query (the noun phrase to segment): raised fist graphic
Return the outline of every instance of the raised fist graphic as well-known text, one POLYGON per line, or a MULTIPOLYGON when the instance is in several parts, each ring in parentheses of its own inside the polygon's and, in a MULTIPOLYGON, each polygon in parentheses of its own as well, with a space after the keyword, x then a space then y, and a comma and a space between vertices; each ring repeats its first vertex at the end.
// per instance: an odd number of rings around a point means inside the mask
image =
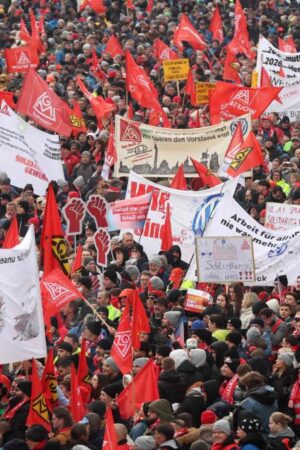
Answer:
POLYGON ((99 195, 91 195, 87 203, 87 210, 91 216, 92 216, 95 221, 97 228, 104 227, 105 229, 108 225, 106 217, 108 207, 107 203, 105 199, 99 195))
POLYGON ((76 235, 82 233, 82 227, 83 221, 85 214, 85 202, 80 198, 71 198, 63 209, 63 214, 65 218, 67 225, 66 235, 76 235))
POLYGON ((97 264, 106 267, 107 265, 107 256, 109 251, 110 245, 110 236, 106 229, 105 228, 101 228, 94 234, 95 244, 95 245, 97 249, 97 264))

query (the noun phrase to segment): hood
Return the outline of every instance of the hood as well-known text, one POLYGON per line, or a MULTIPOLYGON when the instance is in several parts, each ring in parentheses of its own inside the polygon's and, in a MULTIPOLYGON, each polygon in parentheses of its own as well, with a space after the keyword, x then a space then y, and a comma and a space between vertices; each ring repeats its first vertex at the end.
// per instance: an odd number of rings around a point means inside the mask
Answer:
POLYGON ((179 366, 177 370, 178 373, 184 373, 193 374, 197 371, 195 366, 191 361, 187 360, 184 360, 179 366))
POLYGON ((202 388, 203 390, 206 395, 207 400, 206 402, 207 406, 209 406, 216 402, 219 398, 219 386, 216 380, 209 380, 205 382, 204 381, 202 388))
POLYGON ((178 449, 178 445, 175 439, 170 439, 172 440, 169 440, 165 442, 160 446, 163 448, 174 449, 178 449))
POLYGON ((177 245, 172 245, 174 246, 170 247, 169 252, 172 253, 174 251, 179 254, 179 259, 181 259, 181 250, 179 246, 177 245))
POLYGON ((211 344, 210 348, 214 350, 216 354, 216 365, 219 369, 224 363, 225 353, 226 353, 228 349, 228 345, 224 342, 220 341, 218 341, 211 344))
POLYGON ((177 383, 180 381, 180 377, 178 373, 174 370, 166 370, 168 371, 161 372, 159 376, 159 381, 165 381, 169 383, 177 383))
POLYGON ((258 402, 265 405, 270 406, 274 404, 274 403, 277 399, 277 395, 273 387, 266 385, 268 386, 263 386, 258 388, 254 388, 250 390, 246 393, 246 398, 250 397, 254 399, 258 402))
POLYGON ((294 438, 295 437, 295 433, 294 432, 290 427, 287 427, 279 433, 278 434, 274 434, 270 433, 269 436, 271 438, 278 438, 278 437, 282 438, 286 437, 290 438, 294 438))

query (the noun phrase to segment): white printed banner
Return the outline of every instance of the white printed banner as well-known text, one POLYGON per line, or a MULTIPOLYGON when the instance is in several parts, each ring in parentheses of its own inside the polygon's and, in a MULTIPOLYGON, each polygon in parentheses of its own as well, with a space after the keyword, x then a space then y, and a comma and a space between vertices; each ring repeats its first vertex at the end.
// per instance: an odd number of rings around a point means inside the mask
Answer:
POLYGON ((264 113, 267 115, 273 112, 277 112, 281 118, 284 116, 288 116, 291 122, 300 119, 300 84, 296 84, 292 85, 284 86, 278 96, 281 102, 276 100, 271 103, 264 113))
POLYGON ((33 224, 31 225, 23 241, 15 247, 11 249, 0 249, 0 342, 0 364, 12 363, 33 358, 40 358, 45 357, 47 353, 46 348, 45 333, 40 290, 38 272, 34 232, 33 224))
MULTIPOLYGON (((252 237, 255 265, 256 281, 248 284, 253 285, 272 286, 277 275, 286 275, 290 284, 294 284, 297 278, 300 274, 300 268, 299 264, 300 256, 300 238, 299 240, 300 227, 290 230, 280 232, 271 230, 261 225, 248 214, 230 195, 226 194, 220 202, 213 217, 205 230, 204 236, 225 236, 229 237, 234 236, 248 236, 252 237)), ((188 275, 191 277, 196 274, 196 263, 193 259, 193 265, 188 275)))
POLYGON ((118 157, 118 162, 115 166, 115 176, 128 176, 131 169, 141 175, 149 177, 173 177, 182 162, 185 174, 190 177, 196 176, 195 168, 189 159, 190 156, 205 165, 213 172, 217 173, 238 122, 242 122, 242 128, 245 138, 251 128, 251 119, 249 114, 217 125, 207 127, 187 129, 176 129, 156 127, 133 121, 116 115, 116 146, 118 157))
POLYGON ((267 202, 266 207, 265 227, 270 229, 277 230, 289 230, 293 228, 300 228, 300 205, 295 205, 285 204, 279 203, 267 202))
POLYGON ((150 193, 133 198, 129 198, 111 203, 108 204, 108 212, 107 216, 108 228, 109 231, 122 230, 125 228, 132 228, 137 233, 143 229, 145 221, 147 216, 152 195, 151 193, 150 193))
POLYGON ((45 194, 48 184, 52 180, 64 179, 64 176, 60 154, 59 136, 47 133, 38 129, 26 122, 19 116, 2 100, 0 111, 0 166, 8 175, 13 186, 22 187, 29 182, 33 185, 35 194, 41 195, 45 194))
POLYGON ((166 209, 168 202, 170 206, 173 243, 179 245, 182 251, 182 256, 185 261, 189 262, 195 250, 195 236, 202 234, 208 219, 225 192, 232 196, 238 182, 238 178, 228 181, 213 188, 199 191, 184 191, 173 189, 154 183, 131 171, 129 177, 126 198, 144 194, 148 192, 152 192, 152 198, 141 237, 137 235, 135 237, 144 247, 145 252, 150 255, 160 252, 161 246, 161 233, 165 220, 166 209))

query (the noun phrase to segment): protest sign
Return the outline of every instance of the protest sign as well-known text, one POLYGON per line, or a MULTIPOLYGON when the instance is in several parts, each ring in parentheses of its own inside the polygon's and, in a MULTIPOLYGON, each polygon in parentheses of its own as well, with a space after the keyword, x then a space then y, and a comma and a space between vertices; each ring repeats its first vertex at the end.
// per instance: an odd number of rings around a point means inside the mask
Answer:
POLYGON ((33 185, 35 194, 41 195, 45 194, 49 181, 53 180, 64 179, 64 175, 61 160, 60 151, 59 136, 47 133, 37 129, 25 121, 19 116, 2 100, 0 111, 0 165, 8 175, 13 186, 22 187, 28 183, 33 185))
MULTIPOLYGON (((201 235, 205 227, 207 220, 224 193, 228 191, 232 196, 234 192, 239 178, 237 178, 211 188, 200 191, 181 191, 156 184, 131 171, 129 177, 126 198, 152 192, 152 197, 146 220, 141 234, 135 234, 135 239, 143 245, 146 253, 150 255, 160 252, 161 246, 161 235, 164 224, 167 204, 170 204, 170 210, 172 234, 173 243, 178 244, 181 248, 183 257, 188 263, 194 252, 195 246, 195 235, 201 235)), ((125 231, 123 227, 122 233, 125 231)))
POLYGON ((12 363, 27 360, 33 358, 40 358, 45 357, 47 353, 46 346, 39 280, 35 245, 34 228, 32 224, 26 235, 20 244, 11 249, 0 249, 0 262, 1 266, 0 277, 0 337, 1 341, 0 350, 0 360, 1 364, 12 363))
POLYGON ((215 83, 207 82, 196 82, 195 85, 196 99, 196 103, 197 105, 201 105, 208 104, 209 102, 209 91, 215 88, 215 83))
POLYGON ((165 60, 163 61, 164 79, 166 81, 172 81, 183 80, 187 79, 189 70, 189 62, 188 58, 181 58, 183 59, 165 60))
POLYGON ((266 207, 265 227, 270 229, 277 230, 288 230, 292 228, 300 227, 300 205, 294 205, 278 203, 267 202, 266 207))
POLYGON ((288 116, 292 122, 300 118, 300 84, 294 84, 290 85, 284 86, 278 96, 280 101, 274 100, 268 107, 265 112, 266 116, 267 115, 273 112, 277 112, 281 118, 284 116, 288 116))
POLYGON ((281 69, 284 73, 286 78, 294 79, 299 78, 300 68, 300 53, 290 53, 284 52, 279 50, 275 47, 265 38, 261 37, 259 41, 257 53, 257 64, 256 69, 258 73, 259 80, 258 81, 258 86, 260 86, 261 78, 261 72, 263 67, 266 70, 268 74, 278 74, 281 69))
POLYGON ((116 115, 116 147, 119 161, 115 165, 115 176, 128 176, 130 169, 144 176, 151 177, 172 177, 177 171, 180 164, 184 163, 184 171, 187 176, 192 177, 197 175, 189 157, 193 158, 209 168, 213 173, 217 173, 238 122, 242 123, 243 135, 247 136, 251 128, 250 114, 213 126, 190 129, 176 129, 156 127, 133 121, 116 115))
POLYGON ((200 282, 222 283, 237 282, 251 282, 255 281, 255 274, 253 250, 251 237, 200 237, 196 238, 196 256, 198 280, 200 282))
POLYGON ((184 303, 184 309, 191 312, 198 313, 202 313, 205 308, 213 303, 213 299, 211 295, 207 292, 200 290, 192 289, 188 289, 187 292, 184 303))
MULTIPOLYGON (((293 285, 300 273, 299 265, 300 249, 300 241, 299 239, 300 227, 284 231, 273 231, 261 225, 248 214, 230 195, 226 194, 217 207, 214 215, 207 227, 204 233, 204 237, 213 236, 248 236, 252 237, 255 266, 256 281, 248 284, 252 285, 272 286, 277 275, 286 275, 288 279, 289 285, 293 285)), ((194 259, 186 278, 189 279, 195 278, 196 274, 196 263, 194 259)))
POLYGON ((143 229, 144 225, 148 212, 152 194, 151 193, 136 197, 118 201, 108 204, 108 216, 107 214, 108 230, 110 231, 121 230, 125 228, 129 228, 137 231, 143 229))

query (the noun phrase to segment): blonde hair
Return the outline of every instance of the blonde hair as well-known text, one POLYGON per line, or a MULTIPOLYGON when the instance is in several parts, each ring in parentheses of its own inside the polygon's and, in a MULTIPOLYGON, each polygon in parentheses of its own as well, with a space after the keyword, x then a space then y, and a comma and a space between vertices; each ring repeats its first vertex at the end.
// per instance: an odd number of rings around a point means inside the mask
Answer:
POLYGON ((256 293, 252 292, 248 292, 244 294, 242 302, 242 307, 245 308, 250 308, 255 303, 259 301, 259 299, 256 293))
POLYGON ((274 412, 276 413, 271 414, 270 419, 271 420, 277 424, 281 424, 284 428, 288 426, 288 423, 292 421, 292 418, 289 416, 283 413, 279 412, 274 412))

